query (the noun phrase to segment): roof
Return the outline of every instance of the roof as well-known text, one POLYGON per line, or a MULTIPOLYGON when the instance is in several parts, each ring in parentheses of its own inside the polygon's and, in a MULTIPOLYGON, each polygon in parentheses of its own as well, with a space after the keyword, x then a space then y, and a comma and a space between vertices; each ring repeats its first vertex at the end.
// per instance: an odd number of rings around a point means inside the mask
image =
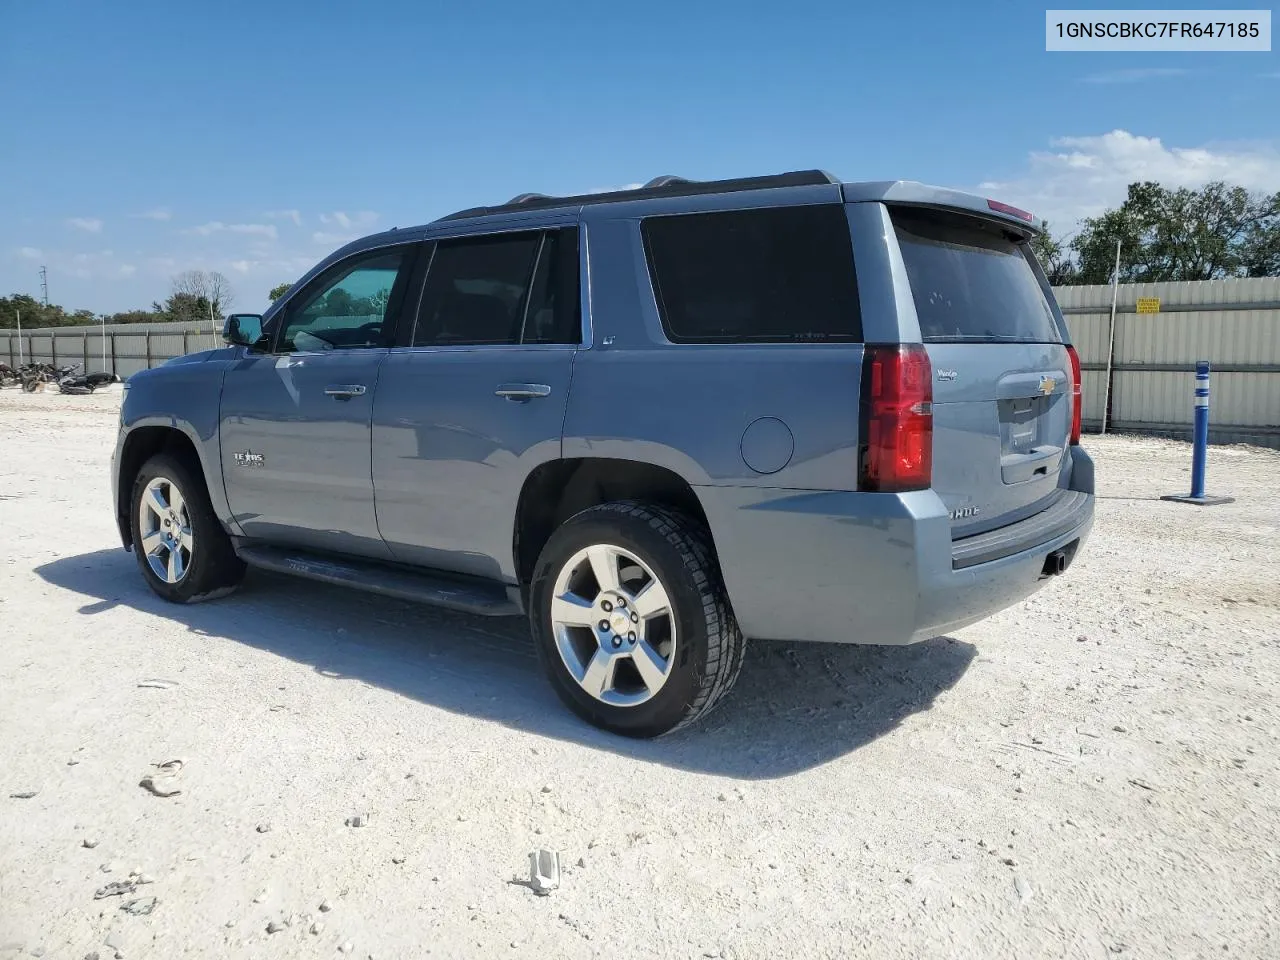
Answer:
POLYGON ((639 188, 559 197, 533 193, 520 194, 505 204, 468 208, 440 218, 437 222, 467 219, 495 214, 556 207, 567 207, 665 197, 687 196, 789 187, 829 184, 839 184, 839 180, 827 172, 819 170, 806 170, 764 176, 706 181, 696 181, 671 175, 657 177, 639 188))

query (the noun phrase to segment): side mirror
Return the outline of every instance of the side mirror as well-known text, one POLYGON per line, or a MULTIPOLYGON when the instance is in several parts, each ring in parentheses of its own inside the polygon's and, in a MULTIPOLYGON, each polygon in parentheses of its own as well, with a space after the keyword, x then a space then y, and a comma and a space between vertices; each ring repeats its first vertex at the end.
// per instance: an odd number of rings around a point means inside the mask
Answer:
POLYGON ((261 339, 263 319, 261 315, 249 314, 232 314, 225 319, 222 336, 225 342, 231 345, 253 347, 261 339))

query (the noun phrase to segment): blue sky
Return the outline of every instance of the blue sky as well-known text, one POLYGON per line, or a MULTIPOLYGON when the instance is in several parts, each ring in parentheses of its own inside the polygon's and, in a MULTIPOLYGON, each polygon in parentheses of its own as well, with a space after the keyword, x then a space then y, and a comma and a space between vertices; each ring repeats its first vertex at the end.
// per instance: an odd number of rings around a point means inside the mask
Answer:
POLYGON ((38 267, 48 265, 51 301, 99 312, 143 306, 167 296, 171 274, 189 268, 218 269, 231 279, 239 310, 261 309, 270 286, 293 279, 344 239, 390 226, 416 224, 470 204, 502 201, 522 191, 569 193, 634 183, 665 172, 706 179, 820 166, 846 179, 915 179, 993 193, 1048 217, 1059 229, 1122 198, 1126 182, 1143 176, 1188 185, 1219 177, 1270 191, 1280 187, 1280 54, 1045 53, 1043 4, 935 2, 744 4, 656 0, 637 6, 556 2, 322 4, 274 0, 205 4, 0 1, 0 290, 39 294, 38 267))

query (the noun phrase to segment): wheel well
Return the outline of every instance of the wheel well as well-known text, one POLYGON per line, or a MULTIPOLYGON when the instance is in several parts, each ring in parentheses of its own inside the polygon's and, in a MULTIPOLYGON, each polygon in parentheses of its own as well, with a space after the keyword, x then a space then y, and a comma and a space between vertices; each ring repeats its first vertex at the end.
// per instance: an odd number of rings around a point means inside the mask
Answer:
POLYGON ((554 531, 566 520, 585 509, 611 501, 634 500, 668 506, 688 514, 709 528, 702 506, 689 483, 671 470, 643 462, 604 458, 584 458, 553 461, 538 467, 526 480, 518 502, 513 545, 517 573, 522 587, 530 583, 538 556, 554 531))
POLYGON ((185 434, 173 427, 140 427, 132 431, 126 439, 121 455, 118 471, 117 502, 116 506, 118 527, 125 547, 132 548, 132 531, 130 523, 131 499, 134 482, 141 467, 154 455, 164 452, 180 458, 203 480, 203 469, 195 446, 185 434))

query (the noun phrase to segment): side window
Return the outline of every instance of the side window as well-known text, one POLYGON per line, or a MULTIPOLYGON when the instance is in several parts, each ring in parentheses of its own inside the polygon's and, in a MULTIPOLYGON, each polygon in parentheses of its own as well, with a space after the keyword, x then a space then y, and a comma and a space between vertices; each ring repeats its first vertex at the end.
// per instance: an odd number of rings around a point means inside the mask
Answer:
POLYGON ((508 344, 518 343, 521 336, 526 302, 542 237, 538 232, 443 240, 437 243, 426 280, 412 342, 414 346, 508 344))
POLYGON ((642 222, 642 235, 664 331, 672 342, 721 343, 859 341, 861 329, 854 259, 847 220, 842 205, 831 204, 696 214, 649 217, 642 222))
POLYGON ((521 342, 548 344, 579 344, 581 340, 581 322, 577 228, 564 228, 546 234, 541 248, 528 303, 521 342))
POLYGON ((303 292, 286 307, 278 350, 283 352, 370 348, 385 345, 384 325, 394 323, 393 304, 402 298, 412 247, 401 247, 358 256, 338 266, 318 280, 311 290, 303 292))

